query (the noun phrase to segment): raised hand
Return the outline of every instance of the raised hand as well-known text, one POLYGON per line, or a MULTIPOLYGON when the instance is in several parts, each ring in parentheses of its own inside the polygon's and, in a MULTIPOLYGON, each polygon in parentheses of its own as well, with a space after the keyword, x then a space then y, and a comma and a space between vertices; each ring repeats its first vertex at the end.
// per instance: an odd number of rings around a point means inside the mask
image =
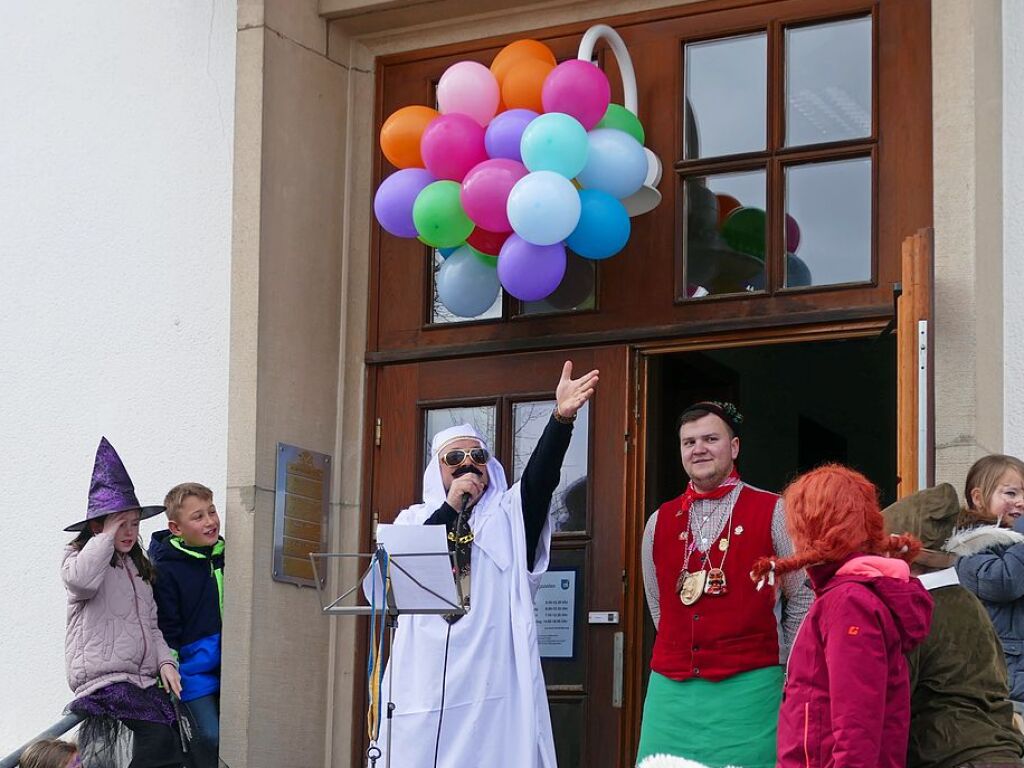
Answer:
POLYGON ((132 511, 124 511, 109 514, 104 517, 103 522, 102 533, 116 533, 121 524, 126 522, 131 518, 132 511))
POLYGON ((593 395, 599 380, 599 370, 593 370, 578 379, 572 379, 573 366, 571 361, 566 361, 563 367, 560 379, 556 389, 556 408, 560 416, 564 418, 572 418, 583 405, 593 395))

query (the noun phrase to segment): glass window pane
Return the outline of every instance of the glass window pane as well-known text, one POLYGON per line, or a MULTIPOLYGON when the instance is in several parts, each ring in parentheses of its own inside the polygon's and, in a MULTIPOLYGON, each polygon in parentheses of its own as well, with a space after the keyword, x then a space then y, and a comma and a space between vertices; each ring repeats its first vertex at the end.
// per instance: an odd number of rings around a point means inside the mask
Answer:
POLYGON ((430 448, 434 435, 447 428, 467 423, 474 427, 486 440, 491 451, 496 450, 496 407, 492 404, 472 406, 463 406, 426 409, 425 414, 424 461, 429 461, 431 453, 430 448))
POLYGON ((870 136, 872 121, 872 22, 871 16, 786 30, 786 146, 794 146, 837 141, 870 136))
POLYGON ((525 315, 537 314, 560 313, 593 309, 596 305, 596 278, 597 266, 595 261, 587 259, 567 250, 567 261, 566 272, 559 286, 553 293, 543 300, 523 303, 521 313, 525 315))
POLYGON ((810 286, 869 281, 871 277, 872 194, 871 189, 872 170, 870 157, 793 166, 786 168, 786 217, 787 262, 785 285, 789 287, 810 286))
MULTIPOLYGON (((562 467, 559 484, 553 495, 550 510, 553 532, 586 531, 587 516, 589 439, 589 403, 585 403, 578 413, 572 436, 562 467)), ((518 482, 555 406, 555 400, 517 402, 513 406, 513 422, 514 428, 513 449, 512 482, 518 482)))
POLYGON ((766 175, 764 170, 694 177, 685 180, 686 297, 697 298, 709 295, 763 290, 766 231, 766 175))
POLYGON ((464 317, 453 314, 440 300, 437 289, 437 279, 438 271, 445 258, 438 249, 433 249, 432 254, 431 289, 433 297, 431 315, 431 323, 440 324, 460 323, 481 320, 502 319, 502 292, 499 288, 497 297, 491 306, 480 314, 473 317, 464 317))
POLYGON ((764 150, 766 145, 767 81, 767 37, 765 33, 690 44, 685 46, 684 155, 686 159, 713 157, 764 150))

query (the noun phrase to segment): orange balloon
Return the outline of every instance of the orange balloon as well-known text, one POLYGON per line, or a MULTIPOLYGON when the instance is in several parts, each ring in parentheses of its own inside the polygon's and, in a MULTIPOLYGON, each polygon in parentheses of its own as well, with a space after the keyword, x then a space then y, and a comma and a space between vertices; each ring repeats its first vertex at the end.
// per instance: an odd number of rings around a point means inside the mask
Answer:
POLYGON ((506 75, 501 88, 502 101, 508 109, 524 108, 540 113, 544 112, 541 96, 544 82, 549 73, 555 68, 553 64, 535 59, 525 59, 518 62, 506 75))
POLYGON ((721 229, 723 223, 730 213, 737 208, 741 207, 741 203, 733 196, 725 194, 717 194, 718 214, 718 228, 721 229))
POLYGON ((523 39, 512 43, 504 47, 495 57, 491 64, 490 69, 501 86, 510 70, 523 60, 532 59, 547 62, 553 68, 557 63, 553 52, 545 45, 538 41, 530 39, 523 39))
POLYGON ((397 110, 387 118, 380 131, 380 146, 386 158, 397 168, 423 168, 424 164, 420 151, 420 140, 425 129, 439 114, 435 109, 419 105, 410 105, 397 110))

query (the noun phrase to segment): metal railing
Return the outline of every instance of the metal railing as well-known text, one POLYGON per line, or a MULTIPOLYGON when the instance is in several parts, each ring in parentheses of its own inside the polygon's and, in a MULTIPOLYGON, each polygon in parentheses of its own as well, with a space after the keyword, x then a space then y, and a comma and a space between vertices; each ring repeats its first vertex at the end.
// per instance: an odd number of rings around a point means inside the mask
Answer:
POLYGON ((0 760, 0 768, 16 768, 19 764, 22 753, 32 744, 40 740, 58 738, 69 731, 84 719, 82 715, 71 713, 66 715, 60 720, 17 749, 12 753, 0 760))

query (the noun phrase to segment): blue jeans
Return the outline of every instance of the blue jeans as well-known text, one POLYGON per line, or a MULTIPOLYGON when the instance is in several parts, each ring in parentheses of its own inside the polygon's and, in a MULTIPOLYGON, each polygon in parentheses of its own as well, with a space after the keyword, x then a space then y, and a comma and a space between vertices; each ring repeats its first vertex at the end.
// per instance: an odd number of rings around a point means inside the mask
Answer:
POLYGON ((217 754, 219 743, 219 692, 203 697, 185 702, 199 731, 200 737, 213 753, 217 754))

